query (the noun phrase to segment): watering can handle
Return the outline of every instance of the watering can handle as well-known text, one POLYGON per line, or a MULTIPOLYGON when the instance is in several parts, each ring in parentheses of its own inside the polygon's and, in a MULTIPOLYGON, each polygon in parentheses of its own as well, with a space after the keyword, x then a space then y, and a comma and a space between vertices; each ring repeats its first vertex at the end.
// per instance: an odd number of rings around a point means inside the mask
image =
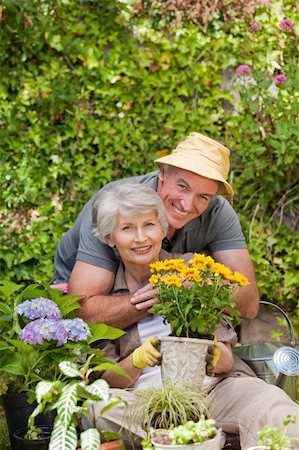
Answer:
POLYGON ((263 300, 260 300, 260 304, 267 305, 275 308, 283 315, 286 320, 288 325, 291 338, 291 343, 292 347, 295 347, 295 338, 293 326, 289 318, 284 310, 275 304, 271 302, 263 300))

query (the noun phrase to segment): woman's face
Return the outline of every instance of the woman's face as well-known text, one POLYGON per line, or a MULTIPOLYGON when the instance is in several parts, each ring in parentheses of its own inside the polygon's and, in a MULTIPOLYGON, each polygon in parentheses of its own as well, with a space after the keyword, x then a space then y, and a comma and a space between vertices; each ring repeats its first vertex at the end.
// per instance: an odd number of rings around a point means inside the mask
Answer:
POLYGON ((147 265, 159 259, 159 253, 161 249, 162 241, 164 234, 160 223, 157 218, 157 214, 154 210, 148 212, 140 213, 134 216, 128 217, 118 216, 115 227, 108 240, 108 244, 113 247, 115 246, 124 264, 131 263, 142 265, 147 265))

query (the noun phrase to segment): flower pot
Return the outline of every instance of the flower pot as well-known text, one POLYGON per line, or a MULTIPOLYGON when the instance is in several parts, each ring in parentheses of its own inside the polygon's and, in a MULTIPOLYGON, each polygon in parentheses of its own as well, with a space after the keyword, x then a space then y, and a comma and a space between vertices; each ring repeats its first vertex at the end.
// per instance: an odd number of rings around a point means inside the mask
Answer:
POLYGON ((162 381, 163 383, 171 381, 176 384, 184 384, 188 383, 202 389, 204 378, 206 374, 206 355, 208 347, 210 346, 212 341, 207 339, 186 338, 169 336, 160 338, 161 343, 160 348, 162 356, 161 371, 162 381))
POLYGON ((24 437, 28 429, 26 427, 16 430, 13 435, 16 443, 16 447, 12 447, 17 450, 48 450, 52 429, 52 427, 46 426, 42 426, 38 427, 41 429, 41 436, 37 439, 25 439, 24 437))
MULTIPOLYGON (((124 443, 122 439, 118 439, 110 441, 102 443, 101 442, 99 449, 102 450, 125 450, 125 448, 124 443)), ((82 450, 81 447, 76 450, 82 450)))
MULTIPOLYGON (((5 414, 10 438, 12 449, 15 449, 17 445, 16 441, 13 435, 16 430, 22 428, 27 427, 28 418, 31 414, 36 406, 37 403, 29 404, 27 400, 27 393, 21 393, 17 394, 2 394, 3 407, 5 414)), ((37 426, 41 425, 41 424, 50 426, 53 425, 55 414, 54 412, 48 412, 50 413, 38 415, 35 422, 37 426)))
POLYGON ((262 445, 260 446, 256 445, 258 446, 253 446, 248 448, 247 450, 266 450, 267 448, 267 447, 262 445))
POLYGON ((122 439, 118 439, 110 441, 108 441, 100 444, 100 450, 125 450, 125 448, 124 443, 122 439))
POLYGON ((221 429, 219 429, 216 436, 203 442, 192 443, 183 445, 178 445, 162 444, 156 443, 154 439, 151 440, 155 450, 221 450, 225 442, 225 438, 223 433, 221 429))

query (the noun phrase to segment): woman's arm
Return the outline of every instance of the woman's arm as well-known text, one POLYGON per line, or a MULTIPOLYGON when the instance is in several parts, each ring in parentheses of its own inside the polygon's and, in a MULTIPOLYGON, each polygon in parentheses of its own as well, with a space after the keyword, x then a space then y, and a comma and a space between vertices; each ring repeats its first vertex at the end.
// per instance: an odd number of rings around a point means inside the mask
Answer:
POLYGON ((150 336, 141 346, 137 348, 129 355, 118 364, 123 369, 128 373, 129 377, 125 377, 112 371, 105 371, 101 377, 106 380, 111 387, 120 388, 128 388, 138 379, 145 367, 159 365, 161 360, 161 354, 158 349, 160 342, 156 336, 150 336))
POLYGON ((129 355, 118 364, 118 365, 128 373, 129 377, 123 376, 111 371, 105 371, 102 376, 112 388, 122 388, 124 389, 130 387, 139 377, 143 369, 135 368, 132 363, 132 354, 129 355))

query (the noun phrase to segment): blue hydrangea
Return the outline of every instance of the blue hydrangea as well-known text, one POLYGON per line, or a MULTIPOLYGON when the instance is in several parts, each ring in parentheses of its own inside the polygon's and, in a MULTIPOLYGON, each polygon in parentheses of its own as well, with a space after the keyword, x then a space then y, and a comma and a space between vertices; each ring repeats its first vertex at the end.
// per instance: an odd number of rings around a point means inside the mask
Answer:
POLYGON ((57 304, 49 299, 40 297, 35 299, 25 301, 17 306, 17 311, 19 315, 22 315, 31 320, 42 318, 55 319, 61 319, 61 313, 57 304))
POLYGON ((69 319, 64 320, 64 326, 68 332, 68 339, 74 341, 88 340, 86 339, 91 336, 91 334, 87 324, 81 319, 80 318, 76 318, 67 320, 69 319))

